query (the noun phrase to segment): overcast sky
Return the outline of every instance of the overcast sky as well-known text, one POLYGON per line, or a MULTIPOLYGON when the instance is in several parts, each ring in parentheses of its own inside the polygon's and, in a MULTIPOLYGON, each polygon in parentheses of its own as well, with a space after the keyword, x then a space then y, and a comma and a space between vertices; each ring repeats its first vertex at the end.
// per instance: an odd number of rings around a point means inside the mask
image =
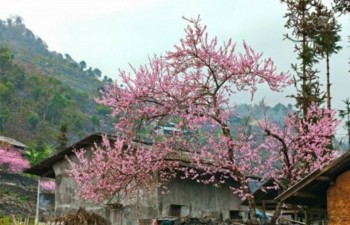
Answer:
MULTIPOLYGON (((100 68, 103 74, 116 79, 118 74, 118 68, 127 69, 129 63, 137 66, 146 62, 149 56, 173 49, 174 44, 179 43, 179 39, 184 36, 184 30, 186 23, 181 17, 196 17, 201 14, 203 24, 207 25, 209 34, 218 36, 219 40, 224 41, 231 37, 239 46, 244 40, 257 51, 263 52, 265 57, 272 57, 279 71, 291 71, 290 64, 296 62, 292 43, 288 41, 283 41, 283 34, 289 31, 284 28, 285 21, 283 17, 285 13, 285 6, 278 0, 178 0, 46 0, 0 0, 0 19, 5 20, 8 16, 18 15, 22 17, 26 26, 46 42, 50 50, 69 54, 78 62, 85 59, 88 66, 100 68)), ((346 36, 350 34, 350 16, 341 18, 343 29, 342 35, 343 39, 343 50, 331 59, 331 73, 333 85, 333 105, 338 108, 343 107, 342 101, 350 95, 349 88, 350 84, 349 63, 350 51, 346 36)), ((256 102, 264 98, 267 103, 273 105, 279 102, 292 104, 294 100, 284 97, 288 94, 295 92, 294 88, 290 88, 286 93, 277 94, 268 92, 263 86, 257 94, 256 102)), ((243 95, 235 98, 231 101, 238 103, 247 102, 250 97, 243 95)), ((324 82, 324 65, 321 65, 322 72, 320 76, 324 82)))

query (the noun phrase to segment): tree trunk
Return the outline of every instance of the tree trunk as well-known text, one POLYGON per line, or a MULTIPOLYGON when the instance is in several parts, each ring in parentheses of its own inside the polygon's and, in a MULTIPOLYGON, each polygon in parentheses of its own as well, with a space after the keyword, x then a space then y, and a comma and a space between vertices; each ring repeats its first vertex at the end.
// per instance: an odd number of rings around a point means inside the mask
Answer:
POLYGON ((256 216, 256 205, 254 199, 249 198, 248 200, 249 208, 250 212, 249 210, 250 221, 249 219, 249 225, 258 225, 257 217, 256 216))
MULTIPOLYGON (((302 81, 302 85, 301 89, 302 93, 302 101, 303 118, 306 118, 307 110, 309 106, 309 98, 308 94, 306 90, 307 88, 307 83, 306 64, 305 60, 306 62, 305 56, 306 58, 306 34, 304 30, 303 29, 302 42, 302 78, 301 76, 302 81)), ((304 23, 305 19, 305 10, 307 9, 303 9, 302 14, 302 23, 304 23)))
POLYGON ((330 89, 331 85, 330 80, 330 70, 329 59, 329 55, 330 54, 326 53, 326 69, 327 85, 327 109, 331 110, 331 98, 330 89))
POLYGON ((270 222, 270 225, 274 225, 277 224, 277 221, 281 213, 282 209, 282 204, 283 204, 282 202, 278 202, 273 215, 270 222))

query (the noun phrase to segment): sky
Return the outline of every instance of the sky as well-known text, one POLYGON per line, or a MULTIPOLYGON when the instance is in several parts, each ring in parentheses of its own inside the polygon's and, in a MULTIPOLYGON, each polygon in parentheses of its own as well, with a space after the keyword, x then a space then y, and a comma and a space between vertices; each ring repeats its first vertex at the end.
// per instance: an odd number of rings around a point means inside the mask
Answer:
MULTIPOLYGON (((68 53, 76 62, 84 61, 93 68, 98 68, 106 75, 114 79, 118 79, 118 69, 129 69, 129 63, 137 67, 142 64, 147 63, 149 57, 174 49, 174 45, 179 43, 180 38, 184 37, 184 29, 187 24, 181 17, 193 18, 200 15, 211 37, 218 36, 219 42, 232 38, 239 48, 244 40, 257 51, 262 52, 264 57, 272 57, 279 71, 289 72, 292 76, 291 63, 296 63, 296 56, 293 52, 294 46, 291 42, 283 39, 283 35, 289 31, 283 26, 287 20, 283 17, 287 8, 278 0, 222 0, 218 1, 208 0, 69 0, 0 0, 0 19, 4 20, 10 16, 18 15, 22 17, 25 25, 48 44, 49 49, 63 54, 68 53)), ((331 72, 333 99, 333 104, 337 109, 345 107, 341 101, 350 96, 349 86, 350 82, 349 64, 350 50, 347 35, 350 35, 350 16, 339 18, 343 25, 342 40, 343 50, 337 55, 331 58, 331 72)), ((263 85, 258 92, 254 102, 260 101, 263 97, 270 106, 279 103, 294 103, 293 99, 285 97, 296 92, 292 86, 283 93, 271 93, 263 85)), ((246 93, 232 97, 232 103, 249 103, 250 98, 246 93)), ((325 64, 319 65, 321 82, 325 84, 325 64)), ((323 0, 329 4, 330 0, 323 0)))

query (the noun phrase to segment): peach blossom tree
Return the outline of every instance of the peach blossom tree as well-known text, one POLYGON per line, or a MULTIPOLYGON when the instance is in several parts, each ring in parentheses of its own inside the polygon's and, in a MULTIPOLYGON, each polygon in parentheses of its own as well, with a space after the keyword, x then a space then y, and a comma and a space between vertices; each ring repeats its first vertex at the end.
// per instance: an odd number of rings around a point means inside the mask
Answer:
POLYGON ((201 26, 199 19, 186 19, 189 24, 185 30, 186 34, 173 51, 166 52, 164 56, 155 57, 149 60, 149 64, 142 66, 138 69, 132 68, 132 74, 120 70, 120 82, 116 81, 112 86, 108 86, 98 102, 111 108, 113 114, 117 119, 115 125, 117 139, 112 141, 104 136, 102 145, 96 145, 90 158, 84 149, 76 151, 77 161, 70 161, 71 169, 67 172, 80 186, 80 197, 100 201, 112 198, 118 193, 123 192, 131 195, 158 184, 163 185, 180 173, 181 178, 191 179, 203 183, 219 186, 232 179, 237 184, 230 187, 234 193, 247 200, 250 208, 250 224, 257 224, 255 199, 248 185, 252 177, 275 178, 277 188, 285 188, 304 175, 301 171, 310 171, 322 165, 330 158, 330 153, 325 148, 330 142, 330 138, 335 130, 335 119, 331 116, 324 117, 324 110, 313 106, 310 110, 310 117, 305 121, 292 114, 286 118, 285 128, 280 128, 272 123, 262 122, 261 127, 265 134, 264 143, 257 143, 254 133, 250 134, 243 128, 233 129, 230 125, 230 116, 235 115, 235 109, 230 102, 240 92, 248 92, 253 99, 259 84, 265 84, 274 92, 280 92, 292 82, 287 73, 278 73, 271 58, 262 59, 262 54, 256 52, 244 42, 242 52, 238 53, 231 39, 219 46, 217 37, 210 38, 205 26, 201 26), (176 124, 170 135, 161 135, 154 131, 153 127, 164 126, 169 123, 176 124), (280 183, 286 176, 290 182, 286 184, 280 183))
POLYGON ((5 169, 10 171, 11 172, 20 172, 29 167, 29 162, 24 158, 22 156, 20 152, 10 147, 4 146, 0 146, 0 166, 3 166, 5 169))

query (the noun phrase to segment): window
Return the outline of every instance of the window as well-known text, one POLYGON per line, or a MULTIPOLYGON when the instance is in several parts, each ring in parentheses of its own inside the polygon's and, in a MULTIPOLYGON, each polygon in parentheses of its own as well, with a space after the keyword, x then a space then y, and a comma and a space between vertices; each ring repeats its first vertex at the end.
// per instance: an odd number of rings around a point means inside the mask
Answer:
POLYGON ((187 205, 170 205, 170 216, 178 217, 189 216, 190 214, 190 207, 187 205))
POLYGON ((170 216, 180 217, 181 215, 181 207, 183 206, 179 205, 171 205, 170 208, 170 216))
POLYGON ((231 210, 230 213, 230 219, 242 219, 242 216, 240 215, 240 211, 236 210, 231 210))

